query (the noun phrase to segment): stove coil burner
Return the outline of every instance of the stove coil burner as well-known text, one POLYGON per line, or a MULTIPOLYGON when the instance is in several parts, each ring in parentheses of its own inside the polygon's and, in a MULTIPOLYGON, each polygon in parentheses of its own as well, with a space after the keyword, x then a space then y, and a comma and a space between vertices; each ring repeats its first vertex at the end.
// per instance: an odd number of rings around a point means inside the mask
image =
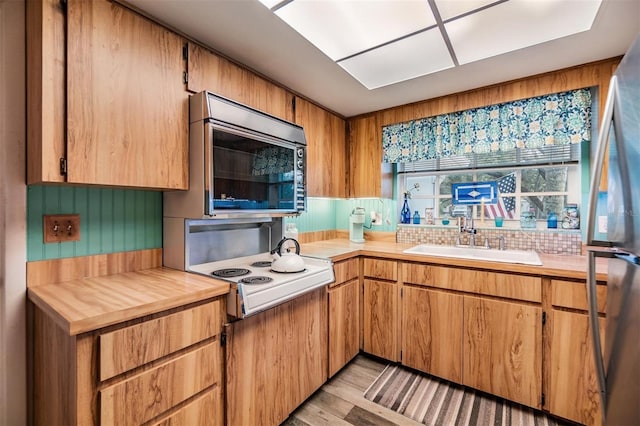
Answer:
POLYGON ((239 282, 246 284, 265 284, 270 282, 274 280, 273 279, 269 277, 265 276, 252 276, 250 277, 242 278, 239 282))
POLYGON ((264 268, 266 267, 270 267, 272 263, 272 261, 257 261, 253 263, 252 262, 251 266, 256 267, 264 268))
POLYGON ((213 271, 211 274, 218 277, 225 278, 236 277, 246 275, 250 273, 251 272, 247 269, 239 268, 225 268, 227 269, 222 269, 213 271))

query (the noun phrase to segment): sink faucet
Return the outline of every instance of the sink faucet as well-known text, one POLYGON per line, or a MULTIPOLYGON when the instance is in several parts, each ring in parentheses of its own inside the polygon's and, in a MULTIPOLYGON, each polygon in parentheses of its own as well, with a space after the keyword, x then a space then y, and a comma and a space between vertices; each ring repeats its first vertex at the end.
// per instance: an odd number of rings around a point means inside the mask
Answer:
POLYGON ((499 242, 499 250, 506 250, 506 241, 504 236, 502 235, 501 235, 497 237, 497 238, 499 242))
POLYGON ((475 247, 475 239, 477 231, 474 226, 474 221, 473 217, 468 217, 458 217, 458 227, 459 233, 456 241, 456 245, 461 245, 461 237, 462 233, 469 233, 469 247, 475 247), (470 220, 470 226, 467 225, 468 220, 470 220))

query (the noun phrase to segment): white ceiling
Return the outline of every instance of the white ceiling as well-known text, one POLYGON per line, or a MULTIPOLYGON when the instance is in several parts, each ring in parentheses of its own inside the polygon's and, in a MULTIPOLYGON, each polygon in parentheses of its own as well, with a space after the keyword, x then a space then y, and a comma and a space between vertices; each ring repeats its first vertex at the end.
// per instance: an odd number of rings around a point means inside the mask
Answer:
MULTIPOLYGON (((604 0, 590 30, 511 52, 375 89, 369 90, 302 36, 256 0, 127 0, 130 4, 169 26, 309 98, 346 117, 462 91, 623 54, 640 31, 640 0, 604 0)), ((578 3, 584 0, 566 0, 566 3, 578 3)), ((400 8, 405 1, 395 0, 400 8)))

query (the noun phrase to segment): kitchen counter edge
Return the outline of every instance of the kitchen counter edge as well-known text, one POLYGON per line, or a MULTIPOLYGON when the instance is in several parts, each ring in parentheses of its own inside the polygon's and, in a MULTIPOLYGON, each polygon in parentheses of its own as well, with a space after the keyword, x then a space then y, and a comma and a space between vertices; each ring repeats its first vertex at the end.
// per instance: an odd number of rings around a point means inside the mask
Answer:
MULTIPOLYGON (((396 243, 384 241, 367 241, 363 243, 356 243, 343 239, 333 239, 301 244, 301 255, 328 258, 336 262, 359 256, 377 257, 405 261, 426 263, 443 266, 463 267, 544 276, 553 278, 578 279, 587 279, 587 257, 576 255, 555 255, 538 253, 542 262, 541 266, 486 261, 410 254, 403 253, 403 251, 417 244, 396 243)), ((607 281, 607 260, 598 258, 596 265, 596 280, 601 281, 607 281)))
POLYGON ((160 312, 225 295, 229 292, 229 283, 224 281, 195 274, 164 267, 80 279, 28 288, 28 299, 49 316, 68 334, 73 336, 160 312))

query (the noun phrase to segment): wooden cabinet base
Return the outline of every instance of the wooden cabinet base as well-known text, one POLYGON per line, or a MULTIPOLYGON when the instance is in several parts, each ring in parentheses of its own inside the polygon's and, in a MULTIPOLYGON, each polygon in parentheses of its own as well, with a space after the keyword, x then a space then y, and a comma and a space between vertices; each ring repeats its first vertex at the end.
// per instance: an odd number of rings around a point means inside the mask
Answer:
POLYGON ((542 366, 542 337, 541 308, 514 303, 464 296, 464 321, 463 384, 532 407, 540 408, 542 366))
POLYGON ((359 299, 360 289, 359 281, 356 279, 337 287, 329 289, 329 335, 328 339, 329 349, 329 378, 336 373, 358 354, 360 343, 359 299))
POLYGON ((227 425, 279 425, 299 405, 324 383, 327 377, 327 293, 324 287, 266 311, 228 325, 228 338, 226 360, 226 393, 227 425))
POLYGON ((72 336, 56 324, 54 319, 36 306, 29 304, 32 357, 30 361, 32 398, 30 402, 30 425, 107 425, 160 423, 164 425, 179 424, 196 424, 221 425, 224 419, 222 391, 223 353, 219 338, 220 326, 224 309, 223 301, 219 299, 175 311, 160 313, 113 326, 72 336), (121 358, 127 369, 119 369, 102 381, 100 377, 101 366, 109 365, 113 354, 131 355, 132 361, 121 358), (196 331, 185 337, 180 333, 151 332, 154 327, 164 323, 170 329, 187 323, 196 331), (111 342, 110 350, 101 352, 101 337, 111 342), (217 332, 209 327, 218 327, 217 332))
POLYGON ((462 383, 462 339, 463 317, 463 296, 461 295, 405 286, 403 290, 402 317, 402 364, 457 383, 462 383))

